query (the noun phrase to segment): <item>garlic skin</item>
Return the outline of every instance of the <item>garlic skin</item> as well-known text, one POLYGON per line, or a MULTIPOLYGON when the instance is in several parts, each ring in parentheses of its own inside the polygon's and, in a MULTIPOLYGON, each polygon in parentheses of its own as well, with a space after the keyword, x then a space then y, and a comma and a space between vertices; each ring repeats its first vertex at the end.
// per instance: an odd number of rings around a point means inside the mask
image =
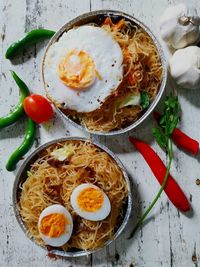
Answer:
POLYGON ((195 89, 199 88, 200 90, 200 47, 194 46, 189 46, 189 47, 177 50, 173 55, 169 61, 170 72, 172 77, 174 78, 177 84, 184 88, 193 89, 195 89))
POLYGON ((197 13, 197 11, 195 8, 187 6, 183 3, 177 5, 168 7, 164 12, 161 17, 159 25, 161 37, 168 45, 170 45, 176 49, 182 48, 187 46, 196 42, 200 39, 200 27, 199 29, 200 22, 200 18, 197 13))

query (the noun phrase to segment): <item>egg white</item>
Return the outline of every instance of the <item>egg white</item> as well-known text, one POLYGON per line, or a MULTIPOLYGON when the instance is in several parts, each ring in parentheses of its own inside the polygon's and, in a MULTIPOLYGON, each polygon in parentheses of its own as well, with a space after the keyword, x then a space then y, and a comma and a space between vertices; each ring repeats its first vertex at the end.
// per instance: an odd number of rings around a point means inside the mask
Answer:
POLYGON ((41 237, 46 244, 56 247, 59 247, 63 245, 68 242, 68 241, 71 237, 73 229, 73 221, 71 215, 67 210, 66 208, 61 205, 57 204, 49 206, 42 211, 39 217, 38 225, 38 229, 40 229, 40 225, 41 221, 45 216, 55 213, 60 213, 64 215, 69 222, 71 224, 66 224, 65 233, 63 234, 59 237, 50 237, 43 234, 39 231, 41 237))
POLYGON ((90 112, 98 109, 109 95, 117 89, 122 80, 123 74, 123 69, 122 65, 123 59, 122 51, 118 43, 113 39, 111 35, 101 28, 87 25, 86 26, 82 26, 70 30, 64 33, 57 42, 50 46, 45 56, 43 68, 45 87, 48 95, 51 100, 57 103, 57 105, 65 109, 75 110, 78 112, 90 112), (82 90, 74 90, 70 88, 59 79, 58 73, 58 66, 62 58, 66 56, 71 51, 75 49, 81 50, 87 53, 93 60, 96 66, 96 69, 102 78, 102 79, 96 78, 93 84, 89 87, 82 90))
POLYGON ((75 188, 72 193, 70 198, 71 204, 75 212, 80 216, 85 219, 93 221, 99 221, 105 219, 109 214, 111 210, 111 206, 110 201, 106 194, 98 187, 92 184, 88 183, 83 183, 75 188), (80 193, 85 189, 87 189, 88 188, 92 188, 96 189, 101 190, 101 191, 103 195, 103 203, 101 208, 97 210, 92 212, 84 211, 80 208, 77 202, 77 198, 80 193))

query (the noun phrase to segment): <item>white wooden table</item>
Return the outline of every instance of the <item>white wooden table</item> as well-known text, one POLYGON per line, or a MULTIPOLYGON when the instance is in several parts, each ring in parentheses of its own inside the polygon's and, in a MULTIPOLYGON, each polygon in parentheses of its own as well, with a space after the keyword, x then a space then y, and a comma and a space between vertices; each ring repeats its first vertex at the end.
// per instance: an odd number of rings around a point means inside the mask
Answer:
MULTIPOLYGON (((138 216, 150 202, 158 191, 159 186, 147 165, 142 158, 140 154, 136 152, 128 142, 128 135, 133 135, 149 142, 164 160, 166 155, 155 143, 152 138, 151 129, 154 122, 151 116, 137 129, 124 135, 108 138, 91 136, 90 137, 107 145, 111 150, 117 154, 129 172, 134 184, 134 204, 133 213, 126 231, 115 243, 99 252, 88 257, 73 259, 58 259, 54 261, 46 256, 46 252, 27 239, 18 225, 13 213, 12 200, 12 187, 16 172, 8 173, 5 168, 7 158, 23 139, 24 133, 24 123, 23 119, 16 124, 0 131, 0 267, 7 267, 24 266, 22 267, 49 266, 94 266, 165 267, 182 267, 199 266, 200 248, 200 213, 199 209, 200 197, 200 189, 195 182, 200 176, 199 157, 195 159, 174 147, 174 159, 171 172, 183 188, 193 207, 193 213, 190 217, 180 213, 167 199, 164 193, 156 205, 147 222, 131 241, 125 240, 128 235, 138 216)), ((3 57, 9 44, 23 36, 24 32, 39 27, 43 27, 55 30, 59 29, 65 23, 78 15, 91 10, 102 9, 112 9, 124 11, 140 19, 157 34, 157 23, 159 16, 168 5, 177 3, 180 1, 168 0, 77 0, 0 0, 0 116, 5 115, 18 101, 18 89, 12 80, 9 70, 13 69, 25 80, 33 92, 43 93, 41 73, 41 63, 45 45, 38 45, 28 52, 29 57, 24 57, 13 65, 3 57)), ((200 118, 199 114, 200 102, 200 91, 184 91, 179 91, 179 97, 182 109, 182 119, 180 127, 196 139, 200 139, 200 118)), ((37 140, 32 149, 45 142, 55 138, 71 135, 78 136, 89 136, 73 127, 57 115, 54 121, 54 126, 49 128, 44 126, 38 127, 37 140)), ((200 0, 190 0, 190 3, 196 6, 200 12, 200 0)))

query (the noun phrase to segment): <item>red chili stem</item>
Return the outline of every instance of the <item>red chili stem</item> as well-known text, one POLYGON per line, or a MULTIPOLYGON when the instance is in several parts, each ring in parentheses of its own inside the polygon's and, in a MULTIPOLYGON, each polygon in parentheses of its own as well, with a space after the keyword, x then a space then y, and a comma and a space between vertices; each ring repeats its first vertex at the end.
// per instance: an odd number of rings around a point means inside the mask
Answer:
MULTIPOLYGON (((178 147, 182 148, 188 152, 194 154, 195 156, 198 155, 199 149, 199 143, 198 141, 193 139, 179 129, 177 128, 175 128, 171 136, 171 137, 173 141, 178 147)), ((154 115, 155 120, 159 123, 161 116, 158 112, 154 111, 153 115, 154 115)))
MULTIPOLYGON (((136 139, 132 137, 128 137, 130 141, 142 155, 151 169, 154 175, 157 179, 160 184, 161 185, 162 185, 166 171, 166 167, 160 158, 150 146, 144 142, 140 140, 136 139)), ((181 211, 185 212, 190 210, 190 204, 187 199, 184 193, 180 187, 171 175, 169 174, 167 182, 165 186, 164 190, 167 195, 169 199, 174 205, 177 208, 181 211)))

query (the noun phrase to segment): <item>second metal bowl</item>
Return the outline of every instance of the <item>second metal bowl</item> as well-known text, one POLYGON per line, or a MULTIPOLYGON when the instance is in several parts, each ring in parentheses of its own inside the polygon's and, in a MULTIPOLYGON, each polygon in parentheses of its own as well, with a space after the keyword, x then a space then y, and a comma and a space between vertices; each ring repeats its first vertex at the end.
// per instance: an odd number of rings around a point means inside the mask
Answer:
MULTIPOLYGON (((34 152, 29 155, 20 168, 18 172, 14 183, 13 190, 13 202, 14 212, 18 222, 20 226, 24 232, 31 240, 37 244, 28 234, 28 230, 25 225, 21 217, 19 209, 20 209, 18 204, 19 200, 20 192, 20 185, 26 180, 27 176, 27 172, 30 168, 30 166, 38 157, 42 150, 46 149, 48 147, 53 144, 69 140, 89 141, 96 146, 107 153, 115 162, 119 167, 123 175, 127 185, 128 193, 127 199, 126 203, 124 207, 124 214, 123 219, 120 225, 118 225, 116 231, 111 239, 104 243, 104 247, 105 247, 115 240, 121 233, 124 229, 127 224, 128 220, 130 216, 132 205, 132 197, 131 193, 130 182, 127 174, 125 169, 119 159, 106 147, 100 144, 84 138, 76 137, 65 137, 67 138, 62 138, 51 141, 37 148, 34 152)), ((93 250, 89 250, 85 251, 83 250, 65 251, 53 248, 50 252, 56 255, 68 257, 86 256, 103 248, 98 248, 93 250)))

